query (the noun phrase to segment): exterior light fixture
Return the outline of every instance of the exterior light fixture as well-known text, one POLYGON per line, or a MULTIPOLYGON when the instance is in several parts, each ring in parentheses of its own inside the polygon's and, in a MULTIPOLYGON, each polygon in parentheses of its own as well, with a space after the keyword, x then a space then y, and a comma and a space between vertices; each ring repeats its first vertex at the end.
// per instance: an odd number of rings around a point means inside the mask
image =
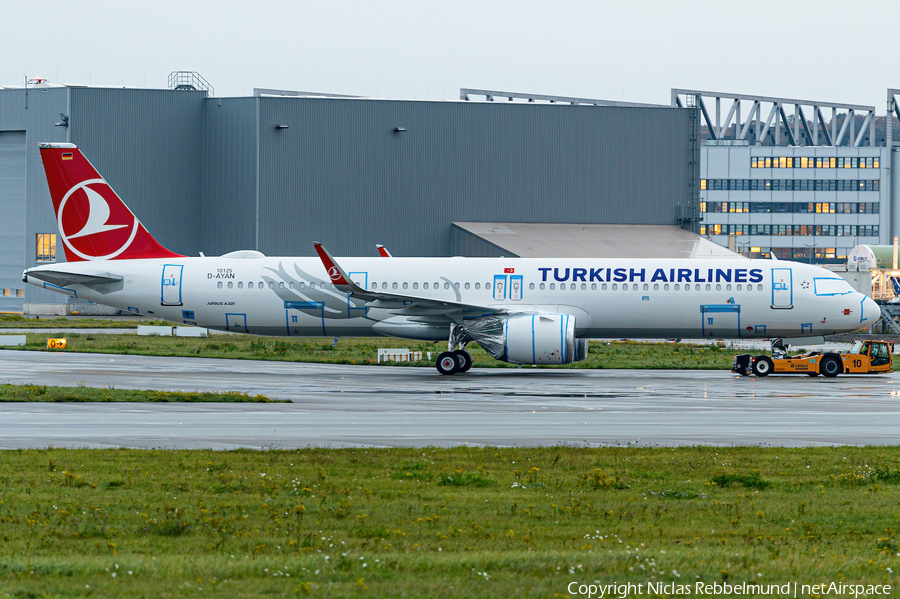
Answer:
POLYGON ((398 126, 394 128, 394 132, 404 132, 408 130, 404 127, 400 127, 398 126))
POLYGON ((60 118, 60 122, 55 123, 55 126, 66 127, 68 126, 69 117, 62 113, 59 113, 60 118))
POLYGON ((275 127, 277 129, 288 129, 289 127, 289 125, 283 124, 276 124, 275 127))

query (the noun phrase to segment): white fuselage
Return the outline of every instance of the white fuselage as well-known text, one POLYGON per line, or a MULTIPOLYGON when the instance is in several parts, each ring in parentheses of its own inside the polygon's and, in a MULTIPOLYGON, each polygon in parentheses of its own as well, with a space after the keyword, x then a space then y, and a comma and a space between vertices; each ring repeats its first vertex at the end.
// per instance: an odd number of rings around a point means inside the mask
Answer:
MULTIPOLYGON (((825 269, 795 262, 736 259, 542 259, 466 258, 342 258, 339 262, 358 286, 371 290, 509 310, 514 313, 562 313, 574 316, 578 338, 624 337, 635 338, 761 338, 817 336, 850 331, 874 324, 881 315, 877 304, 825 269)), ((57 288, 29 276, 28 282, 126 311, 202 327, 271 336, 364 336, 385 335, 430 340, 447 339, 449 327, 424 313, 411 317, 402 312, 403 304, 379 303, 374 307, 333 288, 319 258, 261 257, 187 257, 170 259, 116 260, 63 263, 37 267, 26 272, 36 273, 43 269, 91 275, 111 273, 124 278, 118 284, 57 288)))

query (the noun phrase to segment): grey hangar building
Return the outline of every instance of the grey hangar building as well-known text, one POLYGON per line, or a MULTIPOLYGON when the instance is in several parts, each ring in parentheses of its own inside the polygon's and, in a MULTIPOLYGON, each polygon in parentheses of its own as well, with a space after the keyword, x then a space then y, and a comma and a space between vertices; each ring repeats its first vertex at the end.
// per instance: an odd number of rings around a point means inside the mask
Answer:
POLYGON ((691 167, 698 157, 693 111, 668 106, 594 105, 468 101, 383 100, 259 90, 251 97, 219 98, 202 89, 134 89, 41 85, 0 89, 0 297, 0 311, 22 311, 24 304, 63 302, 62 295, 21 283, 23 269, 64 258, 38 148, 38 142, 74 142, 148 229, 164 246, 184 255, 215 255, 248 248, 270 255, 313 256, 313 240, 321 241, 337 256, 375 256, 375 243, 382 243, 396 256, 516 256, 501 244, 514 235, 507 227, 478 230, 482 223, 544 223, 560 225, 666 225, 676 230, 684 208, 696 203, 691 167))
POLYGON ((727 248, 745 255, 822 262, 837 261, 856 243, 887 244, 900 229, 892 163, 896 158, 894 90, 888 90, 887 136, 876 134, 873 107, 673 89, 669 106, 467 89, 454 101, 377 99, 257 88, 250 97, 219 98, 196 74, 182 74, 169 89, 132 89, 39 84, 0 89, 0 306, 0 311, 22 311, 24 305, 81 301, 21 283, 23 269, 64 259, 37 145, 43 141, 75 143, 155 237, 169 249, 187 255, 214 255, 249 248, 269 255, 313 255, 312 242, 318 239, 336 256, 375 255, 375 243, 383 243, 396 256, 473 256, 622 257, 731 255, 727 248), (837 109, 854 118, 839 122, 837 109), (827 158, 827 167, 810 166, 827 158), (831 123, 822 116, 831 107, 831 123))

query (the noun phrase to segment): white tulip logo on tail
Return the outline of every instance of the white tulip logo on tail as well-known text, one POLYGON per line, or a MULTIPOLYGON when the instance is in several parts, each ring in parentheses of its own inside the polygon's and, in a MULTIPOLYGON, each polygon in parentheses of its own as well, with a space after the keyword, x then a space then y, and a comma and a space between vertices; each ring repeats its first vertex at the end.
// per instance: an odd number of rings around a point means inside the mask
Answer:
POLYGON ((119 202, 113 204, 117 209, 117 214, 111 214, 110 204, 104 193, 116 197, 104 179, 92 179, 78 183, 69 190, 62 199, 58 211, 58 224, 62 239, 68 249, 85 260, 103 260, 115 258, 127 249, 136 236, 139 226, 138 219, 119 202), (82 194, 74 195, 79 189, 83 190, 82 194), (70 232, 74 228, 78 231, 70 232))
POLYGON ((86 185, 83 189, 87 196, 89 204, 88 218, 83 227, 79 232, 68 236, 68 239, 73 239, 84 236, 94 234, 126 227, 128 225, 110 225, 108 222, 110 215, 110 209, 105 199, 98 193, 86 185))

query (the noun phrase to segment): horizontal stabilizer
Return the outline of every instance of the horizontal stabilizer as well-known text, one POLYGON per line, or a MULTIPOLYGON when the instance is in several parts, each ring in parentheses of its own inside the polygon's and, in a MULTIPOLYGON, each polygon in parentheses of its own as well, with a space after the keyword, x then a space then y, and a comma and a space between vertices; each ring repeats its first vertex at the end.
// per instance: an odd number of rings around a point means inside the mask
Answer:
POLYGON ((45 270, 32 270, 24 272, 26 277, 44 281, 53 285, 61 287, 67 287, 71 285, 78 284, 89 287, 108 284, 118 282, 123 280, 122 276, 110 273, 104 273, 93 275, 71 273, 59 271, 45 270))

